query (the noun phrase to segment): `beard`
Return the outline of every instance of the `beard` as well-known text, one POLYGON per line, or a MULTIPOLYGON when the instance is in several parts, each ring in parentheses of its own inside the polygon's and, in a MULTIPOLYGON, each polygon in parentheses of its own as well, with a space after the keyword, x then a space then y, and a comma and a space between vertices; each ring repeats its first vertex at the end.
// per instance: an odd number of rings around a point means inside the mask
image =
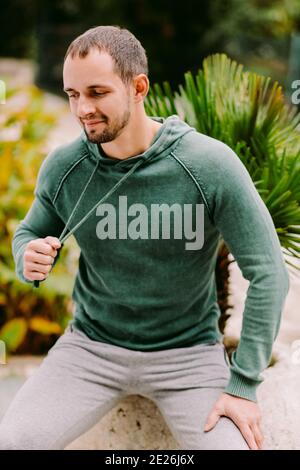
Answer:
MULTIPOLYGON (((93 143, 100 144, 110 142, 116 139, 129 122, 131 114, 128 106, 123 114, 117 118, 111 121, 111 123, 107 123, 107 119, 101 118, 104 122, 105 127, 103 131, 98 131, 94 129, 87 131, 84 125, 84 131, 86 135, 88 140, 93 143)), ((97 119, 96 117, 93 119, 97 119)))

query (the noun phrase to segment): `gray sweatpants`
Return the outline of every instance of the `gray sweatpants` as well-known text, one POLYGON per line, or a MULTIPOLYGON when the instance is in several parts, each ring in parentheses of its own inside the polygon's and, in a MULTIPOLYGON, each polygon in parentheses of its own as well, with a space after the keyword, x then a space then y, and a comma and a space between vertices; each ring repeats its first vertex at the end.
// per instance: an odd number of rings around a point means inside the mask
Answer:
POLYGON ((136 351, 93 340, 70 324, 64 333, 50 350, 37 370, 20 388, 9 407, 0 425, 0 449, 63 449, 70 443, 93 426, 126 395, 139 394, 154 401, 162 414, 170 430, 182 449, 232 449, 236 450, 249 449, 239 430, 231 420, 225 417, 221 417, 215 428, 209 432, 203 433, 205 421, 212 407, 227 383, 229 376, 228 360, 222 343, 203 344, 190 347, 148 352, 136 351))

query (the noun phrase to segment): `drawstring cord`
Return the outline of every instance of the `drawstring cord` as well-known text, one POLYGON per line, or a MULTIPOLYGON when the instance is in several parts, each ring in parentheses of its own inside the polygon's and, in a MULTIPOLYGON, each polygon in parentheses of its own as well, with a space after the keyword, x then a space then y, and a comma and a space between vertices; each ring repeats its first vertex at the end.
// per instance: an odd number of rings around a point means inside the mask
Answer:
POLYGON ((64 229, 59 237, 59 241, 60 240, 62 244, 64 240, 64 236, 68 228, 70 221, 72 218, 77 208, 91 181, 94 175, 98 168, 99 164, 99 160, 98 160, 91 175, 90 175, 89 179, 84 188, 81 195, 78 200, 74 207, 72 212, 68 220, 65 225, 64 229))
MULTIPOLYGON (((97 170, 100 160, 98 160, 92 173, 89 178, 89 179, 84 188, 81 195, 78 200, 65 226, 63 231, 59 237, 61 244, 60 250, 67 239, 86 221, 95 210, 97 206, 104 202, 107 198, 113 194, 118 188, 143 162, 143 160, 139 160, 102 198, 98 201, 80 221, 65 235, 69 224, 84 194, 94 175, 97 170)), ((40 281, 36 280, 34 282, 34 287, 38 288, 40 281)))

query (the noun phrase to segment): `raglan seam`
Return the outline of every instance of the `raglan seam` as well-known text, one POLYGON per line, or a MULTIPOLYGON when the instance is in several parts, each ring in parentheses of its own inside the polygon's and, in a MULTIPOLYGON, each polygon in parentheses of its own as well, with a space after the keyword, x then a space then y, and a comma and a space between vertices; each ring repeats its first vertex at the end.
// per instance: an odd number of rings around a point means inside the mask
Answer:
POLYGON ((191 170, 179 157, 175 155, 174 151, 173 150, 170 154, 182 167, 192 180, 197 188, 201 195, 208 213, 211 222, 213 222, 213 219, 210 207, 209 206, 207 197, 205 193, 205 189, 203 188, 203 184, 199 182, 191 170))
POLYGON ((64 172, 59 178, 57 186, 54 192, 54 197, 52 203, 55 204, 55 203, 60 191, 63 184, 68 175, 72 172, 77 165, 81 163, 84 159, 88 157, 88 154, 85 154, 79 159, 75 162, 72 162, 67 168, 66 167, 64 172))
POLYGON ((175 142, 175 143, 171 144, 171 149, 172 149, 170 153, 175 152, 178 146, 181 142, 184 137, 192 131, 192 129, 188 130, 186 131, 188 132, 186 132, 178 138, 177 139, 175 142))

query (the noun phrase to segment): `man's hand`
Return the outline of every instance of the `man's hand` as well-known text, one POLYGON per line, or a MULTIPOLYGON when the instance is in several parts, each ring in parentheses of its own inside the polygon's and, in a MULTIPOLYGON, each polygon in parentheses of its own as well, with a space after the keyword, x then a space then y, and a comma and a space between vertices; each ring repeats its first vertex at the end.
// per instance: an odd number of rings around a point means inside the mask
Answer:
POLYGON ((263 437, 260 426, 261 420, 261 415, 257 403, 246 399, 234 396, 223 392, 215 404, 207 419, 205 426, 204 431, 209 431, 215 427, 221 416, 225 416, 229 418, 237 425, 251 450, 261 450, 263 442, 263 437))
POLYGON ((62 246, 58 238, 50 236, 43 239, 42 238, 31 240, 26 246, 24 253, 24 261, 23 274, 25 278, 32 281, 37 280, 41 281, 45 279, 48 275, 51 269, 56 256, 57 256, 57 250, 62 246))

